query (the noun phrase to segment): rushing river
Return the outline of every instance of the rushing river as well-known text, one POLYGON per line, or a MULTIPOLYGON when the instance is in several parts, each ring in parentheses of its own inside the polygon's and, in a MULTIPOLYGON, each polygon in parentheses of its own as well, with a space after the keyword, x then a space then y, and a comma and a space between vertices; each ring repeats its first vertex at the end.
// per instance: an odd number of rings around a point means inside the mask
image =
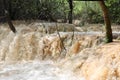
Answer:
POLYGON ((27 61, 20 62, 13 64, 8 63, 4 64, 6 63, 2 64, 1 62, 0 69, 0 80, 85 80, 77 76, 68 68, 69 69, 65 69, 61 66, 57 66, 59 65, 57 63, 50 60, 48 61, 39 61, 35 60, 37 61, 33 61, 25 62, 27 61))
MULTIPOLYGON (((44 28, 44 26, 41 27, 37 25, 36 27, 32 25, 22 25, 22 24, 16 27, 17 31, 16 35, 10 31, 9 28, 5 27, 5 25, 0 26, 0 80, 120 80, 119 76, 120 77, 119 56, 120 48, 119 50, 120 45, 116 44, 117 46, 113 45, 113 47, 106 46, 104 51, 104 47, 97 50, 98 45, 101 45, 101 42, 103 42, 103 37, 104 33, 100 32, 74 32, 74 36, 72 32, 60 32, 59 34, 53 33, 55 34, 48 34, 54 32, 55 32, 55 30, 49 29, 49 25, 47 28, 48 28, 47 32, 44 28), (61 39, 64 40, 64 47, 61 41, 61 39), (114 49, 117 49, 115 53, 114 49), (103 52, 106 50, 106 53, 103 52), (110 52, 114 51, 113 53, 110 52), (48 32, 47 34, 45 33, 48 32), (114 48, 112 49, 109 48, 114 48)), ((113 36, 115 33, 115 36, 119 38, 120 32, 113 32, 113 36)), ((72 26, 71 29, 73 29, 72 26)))
MULTIPOLYGON (((49 43, 44 44, 44 38, 41 38, 45 35, 40 32, 43 31, 44 33, 43 27, 37 26, 31 27, 31 25, 28 26, 24 25, 20 25, 16 27, 17 31, 17 33, 16 34, 12 33, 6 25, 0 25, 0 80, 83 80, 79 78, 75 75, 71 69, 62 67, 62 65, 59 65, 59 60, 57 63, 57 61, 55 62, 51 60, 41 60, 41 58, 43 55, 43 50, 46 46, 45 45, 49 43), (13 62, 14 60, 15 62, 15 63, 13 62)), ((49 39, 48 38, 51 40, 52 39, 48 37, 45 39, 49 39)))

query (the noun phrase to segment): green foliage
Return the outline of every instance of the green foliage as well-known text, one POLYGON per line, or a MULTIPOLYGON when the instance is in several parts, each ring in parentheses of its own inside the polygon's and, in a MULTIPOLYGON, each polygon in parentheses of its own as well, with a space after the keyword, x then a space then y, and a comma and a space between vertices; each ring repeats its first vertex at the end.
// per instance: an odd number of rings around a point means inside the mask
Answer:
POLYGON ((113 23, 120 24, 120 14, 119 16, 120 10, 120 0, 108 0, 106 3, 109 9, 110 16, 113 23))
MULTIPOLYGON (((104 19, 103 21, 103 15, 100 7, 97 1, 75 1, 74 4, 74 14, 75 18, 79 19, 84 23, 103 23, 104 19)), ((119 16, 120 8, 120 0, 108 0, 105 2, 109 10, 111 21, 112 19, 112 23, 120 24, 120 14, 119 16), (119 6, 116 6, 117 5, 119 6)))
MULTIPOLYGON (((68 15, 69 9, 68 0, 10 0, 9 6, 10 10, 9 8, 10 15, 13 20, 20 19, 25 19, 23 20, 32 19, 39 19, 51 21, 57 21, 55 20, 60 19, 66 20, 68 19, 68 15)), ((75 0, 73 3, 74 8, 73 13, 73 17, 74 19, 78 19, 82 21, 83 24, 88 23, 103 23, 103 17, 101 9, 97 1, 85 1, 75 0)), ((109 0, 105 1, 105 2, 108 8, 110 13, 110 17, 113 23, 115 23, 120 24, 120 14, 119 16, 120 8, 120 0, 109 0)), ((2 10, 1 8, 0 13, 1 11, 0 15, 3 15, 2 10)), ((2 4, 1 3, 0 1, 0 8, 2 4)))
POLYGON ((73 4, 75 4, 74 10, 74 14, 75 18, 79 18, 83 23, 94 23, 103 22, 103 19, 101 15, 102 15, 100 8, 98 5, 98 2, 94 1, 95 2, 91 1, 77 1, 73 4))
POLYGON ((45 20, 49 19, 53 21, 57 19, 66 17, 66 15, 68 12, 68 5, 66 0, 40 0, 40 4, 38 5, 40 5, 39 10, 39 18, 42 19, 47 19, 45 20))
POLYGON ((54 21, 58 18, 62 18, 66 17, 66 15, 68 12, 68 7, 67 0, 11 0, 11 11, 10 11, 12 19, 40 19, 54 21))
POLYGON ((36 18, 38 13, 37 8, 37 0, 11 0, 11 9, 10 13, 12 17, 12 19, 27 19, 36 18))

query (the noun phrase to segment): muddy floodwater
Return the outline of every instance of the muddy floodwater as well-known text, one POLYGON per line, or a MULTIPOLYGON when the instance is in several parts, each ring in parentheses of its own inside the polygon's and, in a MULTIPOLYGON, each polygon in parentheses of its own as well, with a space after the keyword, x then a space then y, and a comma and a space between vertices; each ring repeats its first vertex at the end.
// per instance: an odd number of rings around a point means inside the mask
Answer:
MULTIPOLYGON (((59 50, 56 49, 58 42, 60 41, 56 34, 54 34, 51 36, 50 36, 44 32, 47 30, 42 27, 44 26, 39 26, 39 25, 37 22, 36 26, 32 27, 33 25, 17 25, 16 30, 17 28, 17 32, 16 34, 12 33, 6 25, 1 25, 0 34, 0 73, 0 80, 85 80, 74 74, 74 73, 71 69, 72 66, 67 68, 64 67, 64 64, 61 64, 61 60, 57 61, 58 59, 55 58, 61 57, 59 56, 61 55, 56 56, 58 57, 55 57, 57 52, 59 53, 59 50), (46 46, 50 45, 49 42, 51 45, 49 49, 51 51, 46 51, 47 47, 46 46), (55 43, 50 43, 52 42, 52 41, 55 37, 55 43), (49 60, 51 59, 55 59, 55 60, 49 60), (45 53, 42 52, 44 51, 45 53), (44 58, 45 60, 42 59, 44 58), (57 36, 57 40, 56 38, 57 36), (52 54, 53 53, 55 54, 52 54), (52 55, 49 55, 50 54, 52 55), (50 56, 47 56, 48 55, 50 56)), ((60 33, 63 34, 65 33, 60 33)), ((60 46, 59 44, 58 46, 60 46)))
POLYGON ((85 80, 77 76, 68 68, 69 69, 64 69, 61 64, 61 66, 57 66, 59 65, 55 62, 48 60, 50 61, 37 61, 21 62, 14 64, 1 64, 0 67, 1 65, 0 70, 0 80, 85 80))
MULTIPOLYGON (((104 43, 105 35, 104 37, 105 33, 103 30, 103 32, 95 28, 93 28, 97 31, 88 31, 81 30, 83 29, 79 27, 75 28, 73 25, 61 24, 57 25, 57 26, 59 30, 56 31, 56 24, 50 24, 44 23, 44 27, 41 23, 34 23, 32 24, 18 24, 20 25, 15 24, 17 31, 17 33, 12 33, 6 24, 0 25, 0 80, 120 80, 120 36, 120 32, 116 31, 113 32, 114 42, 107 44, 104 43)), ((91 29, 94 27, 90 28, 91 29)))

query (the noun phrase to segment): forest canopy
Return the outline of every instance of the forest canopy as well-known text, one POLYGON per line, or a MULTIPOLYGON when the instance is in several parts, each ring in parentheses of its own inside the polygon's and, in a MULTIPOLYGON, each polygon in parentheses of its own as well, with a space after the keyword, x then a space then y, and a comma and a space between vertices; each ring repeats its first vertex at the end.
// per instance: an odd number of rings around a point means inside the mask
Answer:
MULTIPOLYGON (((10 16, 12 20, 24 20, 37 19, 49 21, 57 21, 58 19, 62 19, 64 23, 68 18, 69 9, 69 5, 68 0, 7 0, 10 2, 7 4, 9 7, 8 11, 9 9, 10 16)), ((84 23, 103 23, 104 21, 102 16, 102 12, 99 5, 97 1, 82 1, 74 0, 73 5, 73 19, 77 19, 84 23)), ((120 2, 119 0, 107 0, 105 2, 109 10, 111 21, 112 19, 112 23, 120 24, 120 16, 119 14, 120 10, 119 6, 120 2), (117 8, 116 6, 117 4, 117 8)), ((0 12, 0 16, 4 16, 2 6, 2 1, 0 1, 0 5, 1 9, 0 12)), ((2 21, 1 17, 0 20, 1 21, 2 21)))

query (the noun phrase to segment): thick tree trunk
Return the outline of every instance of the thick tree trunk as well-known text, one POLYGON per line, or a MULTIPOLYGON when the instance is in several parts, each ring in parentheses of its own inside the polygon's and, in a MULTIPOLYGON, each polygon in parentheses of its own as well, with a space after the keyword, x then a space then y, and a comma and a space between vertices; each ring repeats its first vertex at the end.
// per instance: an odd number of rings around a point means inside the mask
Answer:
POLYGON ((68 0, 70 10, 69 11, 68 17, 70 25, 71 23, 72 25, 73 15, 73 0, 68 0))
POLYGON ((104 2, 104 0, 100 0, 102 1, 99 1, 99 3, 102 9, 104 18, 105 25, 106 35, 106 40, 107 44, 108 42, 112 42, 113 40, 111 39, 113 39, 111 26, 111 22, 109 17, 108 10, 104 2))
POLYGON ((4 0, 3 1, 3 3, 4 13, 6 17, 6 19, 11 30, 15 33, 16 33, 16 30, 14 26, 11 21, 8 10, 9 9, 9 5, 6 3, 10 1, 6 0, 8 1, 4 0))

